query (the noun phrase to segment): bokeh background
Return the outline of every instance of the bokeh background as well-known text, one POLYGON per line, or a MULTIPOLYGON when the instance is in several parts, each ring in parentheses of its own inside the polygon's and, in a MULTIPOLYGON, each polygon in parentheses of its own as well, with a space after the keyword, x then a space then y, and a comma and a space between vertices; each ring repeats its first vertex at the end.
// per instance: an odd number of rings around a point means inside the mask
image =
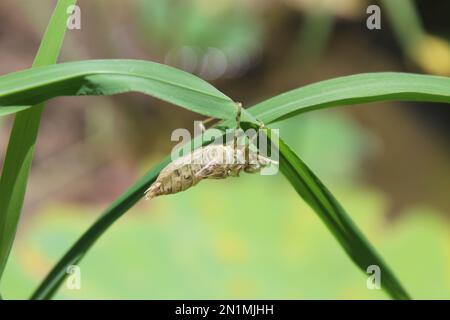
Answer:
MULTIPOLYGON (((82 29, 68 31, 60 61, 108 58, 144 59, 168 64, 183 69, 209 81, 228 95, 248 106, 274 95, 312 82, 361 72, 396 71, 450 75, 450 1, 278 0, 80 0, 82 29), (382 30, 366 29, 366 7, 373 2, 381 6, 382 30)), ((355 267, 315 214, 305 205, 282 176, 243 175, 240 179, 205 182, 185 193, 140 202, 113 226, 81 262, 82 290, 70 290, 63 286, 56 297, 62 299, 100 298, 203 299, 253 298, 278 299, 386 299, 384 292, 366 289, 366 276, 355 267)), ((421 103, 378 103, 319 111, 276 124, 283 137, 330 188, 392 268, 414 298, 450 298, 450 126, 450 109, 448 105, 421 103)), ((170 132, 181 127, 193 130, 193 120, 201 120, 200 116, 140 94, 125 94, 112 97, 59 98, 49 102, 44 113, 23 214, 11 257, 0 289, 4 298, 26 298, 66 250, 112 201, 171 150, 170 132)), ((1 0, 0 5, 0 75, 30 67, 55 1, 1 0)), ((13 117, 0 118, 0 166, 3 161, 13 117)))

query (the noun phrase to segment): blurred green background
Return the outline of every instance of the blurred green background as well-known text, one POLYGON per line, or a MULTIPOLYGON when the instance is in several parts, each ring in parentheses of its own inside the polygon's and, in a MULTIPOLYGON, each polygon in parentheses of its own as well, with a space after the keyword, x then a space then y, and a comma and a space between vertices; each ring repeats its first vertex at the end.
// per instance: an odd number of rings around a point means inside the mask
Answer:
MULTIPOLYGON (((230 96, 248 106, 271 96, 311 82, 354 73, 380 71, 401 71, 450 75, 450 30, 448 1, 379 1, 382 11, 382 30, 370 31, 365 26, 367 1, 247 0, 243 1, 169 0, 79 0, 83 28, 68 32, 61 61, 101 58, 124 58, 143 59, 166 63, 193 73, 209 81, 230 96)), ((56 297, 62 299, 153 299, 353 299, 386 299, 384 292, 366 289, 366 276, 356 268, 318 218, 299 198, 282 176, 241 175, 240 179, 206 181, 186 192, 139 203, 102 237, 81 263, 81 290, 69 290, 64 284, 56 297)), ((320 111, 300 116, 273 126, 328 186, 392 268, 414 298, 450 299, 450 154, 449 109, 447 105, 402 103, 386 103, 320 111)), ((108 98, 62 98, 51 101, 45 111, 23 215, 11 258, 0 289, 5 298, 26 298, 61 256, 111 202, 171 150, 170 132, 181 127, 193 130, 193 121, 200 117, 143 95, 126 94, 108 98)), ((4 74, 29 67, 55 1, 3 0, 0 5, 0 73, 4 74)), ((0 165, 5 152, 12 118, 0 118, 0 165)))

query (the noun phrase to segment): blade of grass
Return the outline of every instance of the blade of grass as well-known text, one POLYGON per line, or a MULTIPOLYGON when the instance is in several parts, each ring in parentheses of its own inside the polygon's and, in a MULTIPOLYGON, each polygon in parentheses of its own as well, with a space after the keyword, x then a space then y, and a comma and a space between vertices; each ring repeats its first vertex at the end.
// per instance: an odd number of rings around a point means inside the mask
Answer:
POLYGON ((404 73, 384 72, 380 73, 374 73, 360 74, 336 78, 315 83, 275 96, 256 105, 248 110, 255 115, 259 115, 259 119, 267 124, 291 117, 298 114, 318 109, 363 103, 385 101, 421 101, 450 103, 450 78, 446 77, 404 73))
MULTIPOLYGON (((140 200, 142 199, 144 192, 156 179, 162 169, 172 161, 169 156, 153 168, 135 183, 112 203, 111 205, 79 239, 75 243, 65 254, 54 267, 42 282, 30 298, 36 300, 49 299, 53 296, 67 275, 66 271, 68 266, 78 264, 87 252, 110 226, 140 200)), ((204 144, 200 136, 186 143, 193 149, 197 148, 204 144)))
MULTIPOLYGON (((329 80, 291 91, 263 102, 247 110, 255 117, 268 124, 294 115, 298 113, 311 111, 316 109, 354 103, 404 99, 418 101, 450 102, 450 82, 448 78, 423 75, 415 75, 392 73, 380 73, 376 74, 365 74, 329 80), (403 81, 407 82, 406 86, 403 81)), ((384 287, 392 297, 400 299, 408 299, 408 295, 390 270, 371 247, 349 218, 331 194, 314 175, 288 147, 284 145, 282 171, 300 194, 315 210, 353 261, 363 270, 369 265, 376 264, 380 266, 386 274, 384 287), (304 183, 309 180, 309 184, 304 183)), ((33 299, 50 299, 66 275, 64 271, 71 261, 80 261, 79 252, 86 253, 87 247, 83 244, 89 240, 89 247, 101 236, 92 230, 103 232, 107 229, 97 227, 102 222, 99 220, 89 229, 54 268, 32 296, 33 299), (85 234, 96 234, 91 239, 86 238, 85 234)), ((120 210, 120 206, 116 205, 113 211, 109 210, 105 215, 121 216, 126 210, 120 210)), ((151 184, 152 180, 141 181, 141 190, 151 184)), ((128 190, 121 198, 127 199, 128 190)), ((229 120, 222 125, 225 127, 230 124, 229 120)), ((137 202, 139 198, 133 197, 133 203, 137 202)), ((129 190, 136 189, 136 186, 129 190)), ((112 219, 111 224, 116 220, 112 219)))
MULTIPOLYGON (((281 170, 303 198, 315 211, 324 222, 353 261, 363 270, 369 265, 376 264, 383 270, 383 288, 395 299, 407 299, 408 295, 390 270, 368 243, 328 190, 324 187, 318 179, 281 140, 281 156, 280 160, 281 170)), ((122 195, 79 239, 55 266, 33 294, 30 299, 50 299, 67 276, 66 270, 71 264, 78 263, 95 242, 114 222, 143 197, 143 192, 155 179, 163 167, 171 160, 167 158, 158 165, 122 195)), ((199 146, 199 140, 194 138, 193 147, 199 146)), ((247 118, 253 118, 253 115, 248 115, 247 118)))
MULTIPOLYGON (((235 108, 231 99, 201 79, 177 69, 151 62, 131 60, 89 60, 62 64, 17 72, 0 77, 0 116, 17 112, 29 108, 33 104, 59 96, 74 95, 109 95, 132 91, 137 91, 149 94, 205 115, 223 119, 233 118, 235 108)), ((421 101, 450 103, 450 78, 437 76, 389 72, 359 74, 322 81, 289 91, 262 102, 249 109, 254 114, 260 114, 260 120, 267 124, 291 117, 297 114, 318 109, 353 104, 384 101, 421 101)))
POLYGON ((59 96, 90 95, 110 95, 133 91, 145 93, 204 115, 224 119, 233 118, 236 111, 235 102, 205 81, 189 73, 164 65, 148 61, 130 60, 86 60, 30 69, 13 73, 0 77, 0 115, 4 115, 28 108, 32 105, 59 96))
MULTIPOLYGON (((38 129, 42 112, 44 106, 40 104, 29 110, 19 113, 15 118, 0 179, 0 282, 13 243, 22 207, 25 194, 29 171, 31 166, 38 129)), ((33 67, 37 67, 55 63, 59 54, 63 41, 66 29, 66 22, 69 15, 67 11, 68 6, 76 4, 76 0, 59 0, 56 6, 41 43, 34 62, 33 67)))
POLYGON ((64 280, 67 275, 66 271, 68 266, 78 264, 86 253, 109 227, 138 201, 142 198, 144 192, 148 187, 157 177, 159 173, 166 165, 170 163, 170 157, 168 157, 156 166, 140 179, 129 189, 122 195, 114 201, 111 205, 93 225, 85 232, 56 265, 40 285, 30 299, 50 299, 54 294, 64 280))
POLYGON ((410 299, 409 295, 404 289, 391 270, 376 252, 356 226, 342 207, 334 197, 319 179, 293 151, 280 139, 279 141, 280 161, 280 170, 298 193, 312 208, 334 236, 351 259, 365 274, 368 267, 372 265, 377 265, 380 269, 382 273, 382 278, 381 287, 394 299, 410 299))
MULTIPOLYGON (((378 73, 376 74, 365 74, 339 78, 321 82, 285 93, 263 102, 249 109, 249 113, 267 124, 281 120, 302 112, 312 111, 317 109, 355 103, 405 99, 415 101, 450 102, 450 78, 421 75, 416 75, 392 73, 378 73), (406 85, 401 82, 406 81, 406 85)), ((283 157, 285 158, 282 171, 295 186, 297 190, 319 215, 344 249, 360 268, 364 270, 371 264, 377 264, 383 269, 387 276, 387 282, 384 287, 392 297, 400 299, 408 299, 408 295, 388 267, 378 256, 329 192, 306 166, 302 166, 301 160, 294 154, 290 154, 286 146, 283 157), (315 185, 304 184, 297 174, 296 167, 303 170, 308 178, 319 186, 315 191, 308 189, 315 185), (353 248, 352 239, 357 239, 353 248), (285 160, 290 158, 290 162, 285 160)), ((66 275, 64 271, 68 264, 63 263, 72 260, 87 239, 83 236, 54 268, 32 296, 33 299, 48 299, 52 296, 66 275)), ((94 230, 99 230, 97 221, 85 234, 89 234, 94 230)), ((118 212, 114 210, 114 215, 124 215, 125 209, 118 212)), ((91 246, 100 235, 96 235, 90 243, 91 246)), ((151 184, 150 180, 141 182, 147 186, 151 184)), ((221 126, 228 127, 231 120, 226 122, 221 126)), ((128 191, 122 196, 127 200, 128 191)), ((133 203, 137 202, 140 198, 133 198, 133 203)))
MULTIPOLYGON (((329 80, 295 90, 275 97, 261 103, 244 113, 247 119, 255 117, 268 124, 294 115, 298 113, 311 111, 316 109, 354 103, 404 99, 418 101, 450 102, 450 90, 448 78, 420 75, 415 75, 392 73, 379 73, 377 74, 365 74, 329 80)), ((339 205, 329 192, 295 154, 291 154, 285 145, 284 150, 283 171, 290 181, 295 184, 296 189, 315 210, 345 250, 360 268, 365 269, 369 264, 378 264, 386 274, 384 287, 392 297, 402 299, 409 297, 393 274, 370 246, 339 205), (299 170, 304 175, 298 175, 299 170)), ((153 180, 149 179, 140 181, 121 197, 122 201, 132 200, 122 207, 119 200, 95 223, 89 229, 54 268, 32 296, 33 299, 47 299, 51 297, 66 276, 65 269, 74 261, 79 262, 86 252, 107 228, 106 221, 111 225, 114 221, 140 199, 132 190, 144 190, 153 180)), ((230 126, 231 120, 222 123, 222 127, 230 126)))
MULTIPOLYGON (((450 82, 449 78, 393 73, 380 73, 350 76, 321 82, 286 93, 264 102, 250 109, 258 118, 267 123, 278 121, 299 113, 332 106, 388 100, 400 100, 450 102, 450 82)), ((306 166, 302 166, 302 161, 285 146, 284 149, 282 170, 297 190, 321 217, 353 260, 362 268, 374 260, 388 275, 388 284, 385 289, 395 298, 404 298, 408 297, 395 278, 370 247, 331 195, 306 166), (354 247, 354 238, 359 239, 354 247)), ((8 215, 8 212, 20 212, 23 200, 28 173, 31 162, 42 106, 39 106, 18 114, 12 133, 12 138, 8 147, 8 154, 16 152, 14 157, 7 157, 0 182, 0 200, 7 199, 5 215, 0 209, 0 230, 12 232, 12 237, 2 232, 0 256, 4 254, 3 246, 7 239, 11 240, 6 254, 5 263, 10 250, 16 227, 18 215, 8 215), (10 194, 1 192, 9 189, 10 194)), ((40 102, 59 95, 74 94, 73 88, 79 88, 75 93, 80 95, 109 94, 124 92, 124 80, 128 80, 137 87, 143 86, 142 81, 155 79, 138 80, 123 74, 117 75, 91 74, 72 78, 54 83, 47 78, 47 83, 39 83, 39 72, 46 73, 47 69, 43 68, 31 73, 36 87, 21 87, 22 83, 28 84, 29 70, 0 79, 10 86, 4 97, 3 114, 15 112, 29 108, 27 104, 40 102), (69 83, 70 88, 65 87, 69 83)), ((105 230, 140 198, 138 194, 153 181, 154 173, 134 186, 132 192, 124 194, 88 232, 88 236, 77 242, 67 256, 66 262, 79 261, 83 255, 105 230)), ((56 18, 51 21, 37 58, 35 67, 56 61, 58 50, 51 50, 54 38, 46 36, 51 30, 55 30, 56 37, 62 42, 61 30, 51 27, 56 18)), ((59 272, 51 274, 51 278, 61 280, 47 282, 41 296, 50 296, 61 282, 65 274, 59 272)), ((164 87, 167 83, 157 81, 152 85, 166 95, 168 101, 180 104, 179 97, 171 97, 173 92, 164 87)), ((56 9, 64 3, 71 4, 71 0, 61 0, 56 9)), ((190 102, 193 110, 197 102, 195 96, 190 102)), ((229 114, 227 109, 221 118, 228 118, 229 114)), ((55 269, 64 270, 60 267, 67 265, 63 262, 55 269)), ((0 265, 0 274, 5 265, 0 265)), ((65 30, 65 16, 63 20, 65 30)), ((205 113, 214 116, 218 115, 205 113)))

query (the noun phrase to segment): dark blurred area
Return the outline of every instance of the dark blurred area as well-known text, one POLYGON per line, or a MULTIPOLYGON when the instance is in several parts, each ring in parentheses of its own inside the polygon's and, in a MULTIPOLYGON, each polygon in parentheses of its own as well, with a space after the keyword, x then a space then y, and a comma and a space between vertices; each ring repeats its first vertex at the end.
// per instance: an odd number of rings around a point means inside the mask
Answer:
MULTIPOLYGON (((272 96, 313 82, 356 73, 384 71, 399 71, 450 76, 450 1, 402 0, 369 1, 357 0, 324 1, 312 0, 129 0, 80 0, 82 30, 68 30, 60 62, 87 59, 141 59, 165 63, 192 73, 210 82, 220 90, 247 107, 272 96), (381 6, 382 30, 367 30, 366 25, 366 7, 373 2, 381 6)), ((425 206, 446 217, 450 216, 450 107, 443 104, 401 102, 371 104, 320 111, 317 116, 300 116, 281 125, 281 134, 333 188, 343 181, 367 185, 386 196, 387 205, 377 213, 388 222, 399 221, 415 207, 425 206), (349 140, 341 140, 333 134, 320 130, 337 126, 336 132, 349 132, 349 140), (333 166, 350 166, 336 175, 333 166), (363 145, 338 143, 356 140, 363 145)), ((125 94, 112 97, 91 97, 59 98, 48 102, 43 118, 25 206, 26 216, 37 212, 50 201, 83 206, 105 206, 125 190, 143 173, 169 153, 173 145, 169 136, 175 128, 183 127, 193 130, 192 122, 202 118, 188 111, 140 94, 125 94)), ((30 67, 54 5, 56 1, 2 0, 0 4, 0 73, 4 74, 30 67)), ((3 161, 13 117, 0 118, 0 161, 3 161)))

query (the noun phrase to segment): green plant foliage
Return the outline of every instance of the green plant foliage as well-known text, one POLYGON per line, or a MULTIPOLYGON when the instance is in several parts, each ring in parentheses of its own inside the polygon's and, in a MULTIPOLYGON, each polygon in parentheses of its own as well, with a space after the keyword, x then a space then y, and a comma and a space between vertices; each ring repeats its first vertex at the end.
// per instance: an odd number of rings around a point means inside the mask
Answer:
POLYGON ((103 233, 121 216, 140 200, 149 184, 156 180, 159 173, 166 165, 170 163, 170 157, 168 157, 139 180, 110 206, 88 231, 84 233, 80 239, 75 244, 64 256, 52 270, 33 295, 31 299, 50 299, 61 284, 67 275, 66 270, 68 266, 76 264, 82 259, 84 255, 103 233))
POLYGON ((364 272, 372 265, 377 265, 382 271, 383 276, 382 287, 395 299, 409 299, 409 296, 389 268, 368 242, 353 222, 339 203, 319 179, 293 151, 280 139, 279 152, 280 150, 280 170, 289 181, 301 197, 311 206, 355 264, 364 272))
MULTIPOLYGON (((32 161, 41 116, 44 106, 41 103, 32 109, 18 114, 14 122, 0 179, 0 281, 2 276, 14 239, 24 199, 28 176, 32 161)), ((66 24, 68 16, 67 9, 70 6, 75 4, 77 0, 62 0, 58 2, 41 43, 33 65, 33 68, 55 63, 59 54, 63 41, 66 29, 66 24)), ((16 83, 16 89, 20 87, 20 83, 16 83)))
MULTIPOLYGON (((95 60, 66 63, 53 66, 43 66, 55 62, 63 39, 67 15, 66 8, 76 0, 60 0, 43 40, 33 68, 0 77, 0 116, 19 112, 12 131, 0 183, 0 275, 4 269, 14 237, 20 214, 43 106, 38 104, 59 96, 86 95, 110 95, 133 91, 145 93, 201 114, 226 120, 221 124, 222 128, 233 127, 236 103, 206 82, 192 75, 170 67, 152 62, 129 60, 95 60)), ((290 91, 260 103, 243 112, 243 122, 256 124, 255 117, 267 125, 303 113, 323 108, 370 102, 398 100, 439 102, 450 103, 450 78, 400 73, 373 73, 343 77, 320 82, 290 91)), ((408 299, 408 295, 394 275, 368 242, 330 192, 294 152, 280 138, 280 168, 297 192, 322 220, 354 263, 365 272, 368 265, 378 265, 383 271, 383 287, 394 299, 408 299)), ((65 278, 67 266, 78 263, 104 232, 121 216, 142 198, 144 191, 156 178, 162 168, 171 160, 167 158, 138 181, 112 204, 104 213, 79 239, 52 270, 33 295, 33 299, 50 299, 65 278)), ((195 138, 193 145, 199 147, 201 141, 195 138)))
MULTIPOLYGON (((281 170, 297 191, 320 217, 356 265, 365 271, 368 266, 374 264, 380 266, 386 274, 383 286, 392 297, 398 299, 409 299, 408 295, 393 274, 353 223, 331 194, 310 170, 280 139, 280 152, 282 157, 280 163, 281 170)), ((65 269, 74 261, 79 262, 86 252, 107 228, 133 205, 139 201, 143 195, 143 191, 155 180, 160 171, 168 162, 167 158, 163 163, 158 165, 159 170, 152 169, 147 175, 147 179, 141 179, 118 199, 110 209, 102 215, 101 219, 94 223, 88 230, 65 255, 53 269, 33 295, 31 299, 50 299, 66 276, 65 269), (127 205, 123 206, 120 200, 126 201, 127 205), (135 194, 139 189, 142 194, 135 194)), ((260 118, 259 114, 246 116, 250 118, 260 118)), ((195 142, 198 147, 198 138, 195 142)))
POLYGON ((111 95, 133 91, 141 92, 184 107, 192 111, 217 118, 226 119, 234 117, 236 110, 235 102, 209 84, 197 77, 183 71, 164 65, 152 62, 132 60, 90 60, 58 64, 44 68, 35 68, 6 75, 0 78, 0 116, 30 108, 30 106, 58 96, 93 95, 111 95))
POLYGON ((405 73, 383 72, 377 73, 359 74, 322 81, 292 90, 262 102, 250 109, 253 114, 258 114, 260 120, 266 123, 270 123, 290 117, 297 114, 317 109, 371 102, 390 101, 421 101, 450 103, 450 78, 445 77, 405 73))

